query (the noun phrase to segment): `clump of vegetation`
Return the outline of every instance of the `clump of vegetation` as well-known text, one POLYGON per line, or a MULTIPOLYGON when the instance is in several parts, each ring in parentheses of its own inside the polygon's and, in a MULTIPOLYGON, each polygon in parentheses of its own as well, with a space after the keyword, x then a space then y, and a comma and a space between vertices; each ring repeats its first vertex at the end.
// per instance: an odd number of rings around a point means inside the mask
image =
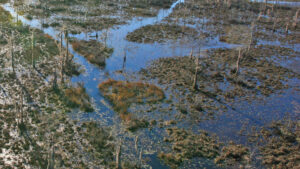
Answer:
POLYGON ((139 104, 148 103, 154 103, 163 100, 165 97, 164 93, 161 89, 154 85, 140 82, 132 82, 118 81, 111 79, 109 79, 98 86, 103 95, 112 102, 114 109, 118 112, 122 114, 128 112, 128 109, 132 103, 141 103, 139 104))
POLYGON ((248 26, 244 25, 233 25, 225 27, 225 35, 220 37, 220 41, 221 41, 234 44, 243 44, 247 45, 251 43, 251 30, 248 26))
POLYGON ((245 147, 242 145, 238 145, 232 142, 228 145, 223 147, 218 157, 215 158, 215 163, 216 163, 222 166, 233 166, 239 164, 245 164, 249 162, 250 162, 250 156, 249 149, 245 147))
POLYGON ((254 141, 255 143, 259 145, 260 153, 262 157, 262 163, 267 166, 273 168, 296 168, 300 166, 300 144, 299 146, 300 138, 300 125, 299 121, 293 121, 285 119, 280 121, 274 122, 267 126, 263 127, 250 137, 250 141, 254 141))
POLYGON ((134 132, 139 129, 142 128, 147 128, 149 126, 149 122, 147 120, 143 119, 142 120, 136 119, 132 119, 134 120, 130 120, 130 123, 129 121, 127 129, 132 132, 134 132))
POLYGON ((82 129, 84 138, 92 145, 93 149, 94 150, 91 150, 95 156, 96 157, 99 159, 103 159, 103 163, 107 165, 108 164, 112 162, 114 158, 113 154, 114 150, 114 144, 112 143, 113 139, 107 131, 97 125, 97 123, 93 122, 86 122, 81 125, 82 129))
POLYGON ((161 43, 166 41, 167 40, 176 40, 185 37, 194 37, 197 35, 197 31, 191 27, 174 25, 164 24, 159 24, 157 25, 148 25, 140 28, 128 34, 126 38, 130 41, 134 42, 143 43, 150 43, 159 42, 161 43))
POLYGON ((79 107, 80 109, 81 110, 85 112, 90 112, 94 111, 94 110, 90 102, 90 98, 82 84, 78 84, 78 86, 76 87, 69 88, 65 89, 65 94, 67 98, 68 98, 70 102, 69 101, 71 107, 79 107))
POLYGON ((169 8, 171 5, 175 0, 131 0, 129 1, 129 5, 130 7, 139 8, 149 8, 149 6, 152 7, 156 7, 169 8))
POLYGON ((5 10, 1 7, 0 8, 0 22, 3 23, 11 22, 12 21, 12 17, 9 12, 5 10))
POLYGON ((173 168, 177 168, 183 161, 187 159, 191 159, 196 157, 215 158, 219 153, 219 149, 220 145, 215 137, 209 135, 207 132, 203 131, 198 131, 201 133, 197 134, 193 134, 192 132, 177 128, 168 128, 167 131, 169 137, 163 139, 167 142, 171 142, 172 144, 172 153, 168 154, 162 153, 159 154, 159 158, 161 158, 165 163, 169 165, 173 168))
POLYGON ((79 40, 72 40, 71 43, 74 50, 85 57, 90 63, 95 64, 101 67, 104 67, 106 58, 111 57, 109 56, 113 53, 113 49, 107 47, 101 43, 95 40, 86 41, 82 40, 78 41, 79 40))

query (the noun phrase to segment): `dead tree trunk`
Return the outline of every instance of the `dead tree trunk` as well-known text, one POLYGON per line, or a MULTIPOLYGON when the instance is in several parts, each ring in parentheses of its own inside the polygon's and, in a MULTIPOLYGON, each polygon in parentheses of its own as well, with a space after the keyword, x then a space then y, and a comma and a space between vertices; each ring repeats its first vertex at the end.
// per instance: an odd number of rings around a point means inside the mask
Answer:
POLYGON ((238 74, 239 72, 239 64, 241 57, 241 49, 239 49, 239 53, 238 58, 236 64, 236 72, 234 73, 238 74))
POLYGON ((53 89, 56 89, 57 87, 57 78, 56 69, 55 69, 54 73, 53 86, 52 84, 53 89))
POLYGON ((25 123, 24 122, 24 118, 23 109, 23 92, 21 89, 20 98, 20 106, 21 120, 21 124, 25 123))
POLYGON ((15 72, 14 63, 14 45, 13 38, 14 40, 13 34, 12 32, 12 35, 9 41, 10 41, 10 49, 11 61, 11 65, 13 72, 15 72))
POLYGON ((143 149, 141 148, 139 155, 139 165, 141 166, 142 165, 142 161, 143 149))
POLYGON ((117 147, 116 154, 116 168, 119 169, 121 168, 121 145, 123 144, 121 144, 117 147))
POLYGON ((275 17, 272 29, 273 33, 276 31, 277 17, 275 15, 275 17))
POLYGON ((193 57, 193 48, 190 53, 190 59, 194 58, 193 57))
POLYGON ((68 31, 67 29, 65 33, 66 45, 66 61, 67 65, 69 61, 69 47, 68 49, 69 45, 69 42, 68 31))
POLYGON ((138 154, 138 136, 136 136, 135 139, 135 149, 138 154))
POLYGON ((34 31, 32 31, 32 35, 31 40, 32 40, 31 49, 31 55, 32 63, 32 67, 35 68, 35 64, 34 55, 34 51, 33 53, 34 49, 34 31))
POLYGON ((197 81, 198 77, 197 79, 199 68, 199 57, 197 57, 195 61, 196 63, 194 64, 196 64, 194 77, 193 80, 193 88, 194 90, 198 90, 197 81))
POLYGON ((63 47, 63 32, 61 32, 61 42, 60 49, 61 63, 61 82, 63 85, 64 81, 64 62, 63 47))
POLYGON ((250 41, 248 47, 248 52, 250 50, 253 43, 253 39, 255 28, 255 22, 252 22, 251 27, 250 41))
POLYGON ((286 25, 285 32, 287 36, 289 29, 289 23, 288 20, 286 25))
POLYGON ((126 54, 126 50, 124 50, 124 56, 123 60, 122 71, 124 71, 127 58, 126 54))
POLYGON ((294 19, 293 25, 292 25, 294 29, 296 28, 298 20, 298 17, 300 9, 298 9, 295 14, 294 19))

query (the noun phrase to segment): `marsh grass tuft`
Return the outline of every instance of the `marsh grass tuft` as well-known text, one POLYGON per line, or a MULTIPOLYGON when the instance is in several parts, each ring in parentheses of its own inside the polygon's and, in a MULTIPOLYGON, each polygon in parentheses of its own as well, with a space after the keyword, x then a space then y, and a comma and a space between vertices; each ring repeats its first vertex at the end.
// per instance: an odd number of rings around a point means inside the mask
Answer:
POLYGON ((114 107, 115 111, 116 111, 122 114, 127 113, 128 109, 132 103, 141 103, 139 104, 148 103, 154 103, 163 100, 165 97, 164 93, 161 89, 154 85, 140 82, 132 82, 118 81, 111 79, 110 79, 98 85, 100 91, 104 94, 103 95, 111 101, 114 107))

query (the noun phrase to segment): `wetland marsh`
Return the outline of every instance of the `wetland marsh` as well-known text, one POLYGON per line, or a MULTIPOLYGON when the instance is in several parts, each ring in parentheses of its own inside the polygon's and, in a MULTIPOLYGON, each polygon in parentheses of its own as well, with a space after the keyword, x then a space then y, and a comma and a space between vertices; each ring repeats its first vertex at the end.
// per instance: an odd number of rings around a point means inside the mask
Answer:
POLYGON ((144 168, 148 169, 191 168, 300 168, 300 23, 299 2, 293 0, 288 1, 228 0, 126 0, 0 0, 0 168, 144 168))

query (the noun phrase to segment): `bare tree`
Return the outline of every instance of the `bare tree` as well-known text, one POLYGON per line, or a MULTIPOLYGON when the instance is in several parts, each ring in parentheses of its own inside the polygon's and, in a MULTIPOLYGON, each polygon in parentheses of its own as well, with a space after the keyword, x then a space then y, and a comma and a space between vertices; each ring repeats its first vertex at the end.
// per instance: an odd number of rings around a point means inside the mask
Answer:
POLYGON ((298 9, 295 14, 294 19, 293 26, 292 24, 293 28, 296 28, 298 20, 298 17, 300 9, 298 9))
POLYGON ((238 74, 239 72, 239 63, 242 56, 241 51, 241 47, 239 50, 238 60, 237 58, 236 66, 236 70, 235 74, 238 74))
POLYGON ((35 64, 34 53, 34 45, 35 47, 34 42, 34 30, 32 30, 31 44, 31 53, 32 67, 35 68, 35 64))
POLYGON ((194 90, 198 90, 197 82, 198 78, 196 77, 198 77, 199 65, 199 57, 197 57, 195 61, 196 67, 195 68, 195 72, 193 80, 193 88, 194 90))
POLYGON ((12 31, 12 34, 9 40, 10 48, 10 53, 11 61, 11 65, 13 72, 15 72, 14 63, 14 44, 13 39, 14 41, 14 35, 12 31))

